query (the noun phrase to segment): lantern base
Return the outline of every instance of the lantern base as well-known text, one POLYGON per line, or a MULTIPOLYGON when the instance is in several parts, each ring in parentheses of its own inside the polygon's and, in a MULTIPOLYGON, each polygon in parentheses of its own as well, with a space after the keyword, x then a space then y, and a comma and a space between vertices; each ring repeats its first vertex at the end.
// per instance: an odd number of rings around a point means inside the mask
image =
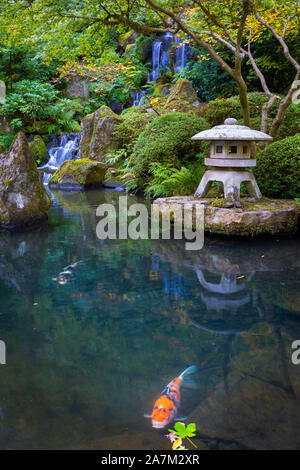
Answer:
POLYGON ((221 170, 223 169, 214 168, 214 169, 206 171, 193 197, 205 197, 211 188, 213 182, 221 183, 224 191, 224 197, 227 199, 234 199, 238 200, 240 197, 240 187, 241 183, 244 183, 251 197, 255 197, 259 200, 262 196, 254 176, 250 171, 240 171, 232 169, 221 170))

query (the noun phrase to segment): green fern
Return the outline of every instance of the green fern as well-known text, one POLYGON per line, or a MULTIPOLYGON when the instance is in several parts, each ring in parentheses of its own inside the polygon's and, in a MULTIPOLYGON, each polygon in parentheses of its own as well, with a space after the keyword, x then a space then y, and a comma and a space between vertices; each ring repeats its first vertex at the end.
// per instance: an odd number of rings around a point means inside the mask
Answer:
POLYGON ((204 173, 204 167, 201 165, 197 167, 192 166, 188 168, 184 167, 180 169, 175 168, 170 165, 162 164, 157 162, 150 164, 151 182, 146 183, 145 194, 153 197, 179 195, 190 195, 195 191, 204 173))

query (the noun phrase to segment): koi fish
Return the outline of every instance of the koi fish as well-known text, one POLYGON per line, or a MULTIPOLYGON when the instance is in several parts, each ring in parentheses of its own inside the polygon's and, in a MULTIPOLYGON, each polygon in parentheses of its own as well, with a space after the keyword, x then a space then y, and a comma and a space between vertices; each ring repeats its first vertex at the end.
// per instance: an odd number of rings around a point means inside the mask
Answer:
POLYGON ((73 269, 75 269, 78 264, 84 262, 81 260, 77 262, 65 267, 62 272, 60 272, 56 278, 52 278, 52 280, 58 282, 58 284, 63 285, 68 284, 66 283, 70 282, 73 277, 73 269))
POLYGON ((196 371, 196 366, 193 365, 184 370, 179 376, 173 379, 161 393, 161 395, 156 401, 153 408, 152 415, 144 415, 144 417, 152 419, 152 427, 157 428, 163 428, 176 419, 177 420, 184 420, 186 417, 176 418, 181 398, 180 393, 180 389, 182 385, 186 384, 190 384, 194 383, 189 379, 185 378, 196 371))

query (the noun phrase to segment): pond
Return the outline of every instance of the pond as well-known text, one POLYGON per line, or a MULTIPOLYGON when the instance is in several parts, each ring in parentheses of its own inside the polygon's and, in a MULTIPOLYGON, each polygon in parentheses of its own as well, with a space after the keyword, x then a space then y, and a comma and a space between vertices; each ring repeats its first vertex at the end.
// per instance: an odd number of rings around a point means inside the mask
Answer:
POLYGON ((152 412, 154 402, 168 382, 192 364, 197 365, 196 388, 182 388, 182 408, 179 414, 187 416, 187 423, 195 421, 199 433, 194 442, 201 449, 300 448, 299 427, 300 365, 293 364, 291 343, 300 338, 300 274, 299 239, 285 239, 239 241, 205 238, 204 248, 199 252, 186 251, 184 240, 99 240, 96 235, 96 207, 102 202, 112 202, 117 206, 120 193, 95 190, 86 192, 54 192, 55 202, 49 213, 49 223, 27 233, 0 233, 0 339, 6 343, 6 365, 0 365, 0 448, 6 449, 170 449, 170 442, 164 436, 168 431, 153 429, 143 414, 152 412), (54 280, 63 268, 79 261, 69 282, 61 284, 54 280))

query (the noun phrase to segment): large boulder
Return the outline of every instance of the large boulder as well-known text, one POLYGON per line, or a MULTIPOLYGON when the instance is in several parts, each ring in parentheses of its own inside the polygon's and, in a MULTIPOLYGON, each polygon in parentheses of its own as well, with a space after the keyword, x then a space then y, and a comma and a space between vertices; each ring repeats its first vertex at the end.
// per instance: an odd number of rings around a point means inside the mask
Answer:
POLYGON ((10 229, 31 225, 40 221, 47 217, 47 212, 52 204, 52 200, 43 185, 40 173, 38 171, 27 141, 26 137, 21 131, 15 138, 8 153, 0 154, 0 227, 10 229))
POLYGON ((49 186, 53 188, 66 189, 82 189, 101 184, 104 178, 106 167, 105 163, 98 162, 88 159, 80 159, 76 160, 68 160, 63 163, 58 170, 54 173, 49 182, 49 186))
POLYGON ((116 143, 112 140, 112 135, 117 125, 122 122, 122 118, 116 114, 107 106, 103 106, 95 112, 86 116, 83 120, 81 126, 81 137, 79 149, 80 157, 83 158, 87 158, 101 162, 105 162, 107 154, 116 150, 116 143))
POLYGON ((181 77, 176 83, 174 87, 171 91, 168 97, 163 109, 163 113, 167 113, 177 111, 190 113, 191 112, 197 112, 200 104, 196 93, 190 81, 181 77))

